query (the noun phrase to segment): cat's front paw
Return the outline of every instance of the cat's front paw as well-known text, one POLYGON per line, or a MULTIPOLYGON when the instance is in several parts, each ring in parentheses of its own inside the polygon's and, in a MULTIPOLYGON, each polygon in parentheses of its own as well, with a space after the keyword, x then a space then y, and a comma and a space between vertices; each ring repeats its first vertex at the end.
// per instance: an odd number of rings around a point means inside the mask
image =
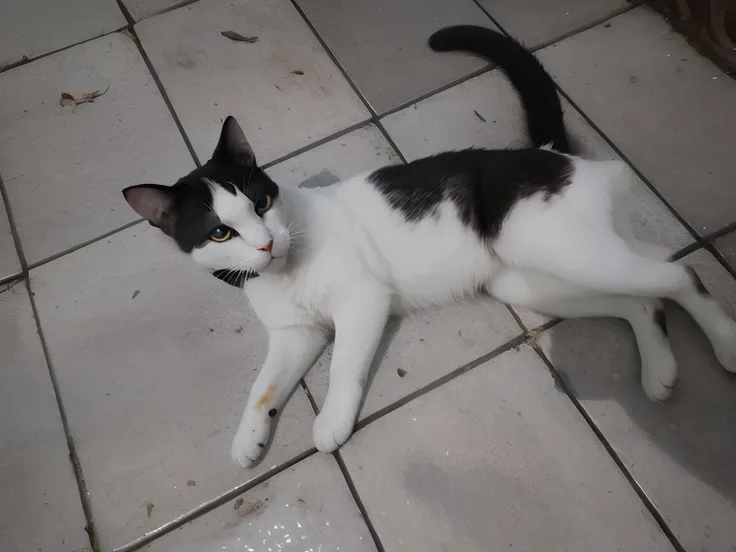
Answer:
POLYGON ((254 467, 258 462, 265 450, 266 445, 270 436, 270 424, 267 422, 258 422, 248 421, 242 423, 237 432, 232 444, 231 451, 231 459, 239 466, 246 469, 254 467))
POLYGON ((363 389, 361 385, 331 385, 323 406, 315 421, 313 428, 313 435, 316 448, 320 451, 326 453, 334 452, 348 440, 352 433, 361 403, 363 389))
POLYGON ((324 412, 319 414, 315 420, 313 431, 313 435, 315 446, 320 452, 327 453, 332 453, 345 443, 350 437, 352 433, 354 425, 354 418, 332 417, 325 415, 328 413, 324 412))

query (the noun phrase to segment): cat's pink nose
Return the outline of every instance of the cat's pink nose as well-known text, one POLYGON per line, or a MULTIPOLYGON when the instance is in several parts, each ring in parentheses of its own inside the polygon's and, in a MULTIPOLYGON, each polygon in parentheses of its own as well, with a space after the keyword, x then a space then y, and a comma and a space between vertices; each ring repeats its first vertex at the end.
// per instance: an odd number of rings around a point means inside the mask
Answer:
POLYGON ((263 247, 259 248, 259 251, 269 252, 269 254, 272 250, 273 244, 273 240, 271 240, 263 247))

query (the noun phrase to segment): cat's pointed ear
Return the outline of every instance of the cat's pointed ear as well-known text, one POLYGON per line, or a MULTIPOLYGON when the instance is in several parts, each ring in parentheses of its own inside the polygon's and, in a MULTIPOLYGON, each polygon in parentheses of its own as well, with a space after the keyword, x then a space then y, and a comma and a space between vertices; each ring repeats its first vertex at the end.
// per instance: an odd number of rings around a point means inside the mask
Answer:
POLYGON ((235 165, 243 167, 249 167, 255 164, 255 155, 237 120, 233 116, 228 116, 224 122, 219 140, 212 157, 215 162, 227 165, 235 165))
POLYGON ((123 193, 126 200, 135 211, 152 225, 159 228, 168 235, 173 237, 176 218, 176 214, 174 210, 176 197, 171 187, 154 184, 143 184, 124 188, 123 193))

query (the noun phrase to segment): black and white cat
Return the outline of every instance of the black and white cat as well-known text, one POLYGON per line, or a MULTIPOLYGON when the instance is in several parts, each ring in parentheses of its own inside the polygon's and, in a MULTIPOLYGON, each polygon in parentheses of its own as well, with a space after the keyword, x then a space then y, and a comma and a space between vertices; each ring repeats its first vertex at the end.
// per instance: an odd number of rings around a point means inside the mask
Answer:
POLYGON ((686 309, 707 335, 722 366, 736 373, 736 325, 711 298, 692 269, 666 261, 668 253, 638 241, 616 208, 631 176, 622 162, 586 160, 572 156, 554 83, 533 55, 518 43, 486 28, 465 26, 442 29, 430 37, 430 46, 437 51, 466 50, 495 60, 521 95, 534 148, 513 150, 473 149, 446 153, 360 175, 328 187, 313 189, 280 189, 256 164, 254 153, 235 119, 228 117, 212 159, 171 186, 146 184, 127 188, 123 194, 135 211, 175 240, 181 249, 220 279, 243 289, 269 334, 268 356, 252 388, 232 448, 232 457, 242 468, 256 464, 269 438, 276 415, 335 331, 328 395, 313 427, 314 442, 319 451, 332 452, 349 439, 360 407, 368 372, 388 317, 470 296, 490 295, 503 302, 562 317, 612 316, 626 319, 634 330, 641 357, 641 380, 645 393, 655 401, 669 398, 678 371, 669 345, 660 298, 672 299, 686 309))

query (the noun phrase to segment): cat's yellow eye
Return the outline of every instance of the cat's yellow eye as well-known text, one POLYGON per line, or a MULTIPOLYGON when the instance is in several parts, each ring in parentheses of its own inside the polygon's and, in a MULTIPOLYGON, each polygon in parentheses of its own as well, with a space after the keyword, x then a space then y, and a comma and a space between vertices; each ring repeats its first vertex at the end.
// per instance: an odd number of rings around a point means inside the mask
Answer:
POLYGON ((264 195, 256 201, 255 206, 255 210, 258 215, 262 216, 271 208, 272 202, 270 195, 264 195))
POLYGON ((230 240, 233 236, 233 230, 226 226, 222 225, 215 228, 209 235, 209 239, 215 242, 220 243, 230 240))

